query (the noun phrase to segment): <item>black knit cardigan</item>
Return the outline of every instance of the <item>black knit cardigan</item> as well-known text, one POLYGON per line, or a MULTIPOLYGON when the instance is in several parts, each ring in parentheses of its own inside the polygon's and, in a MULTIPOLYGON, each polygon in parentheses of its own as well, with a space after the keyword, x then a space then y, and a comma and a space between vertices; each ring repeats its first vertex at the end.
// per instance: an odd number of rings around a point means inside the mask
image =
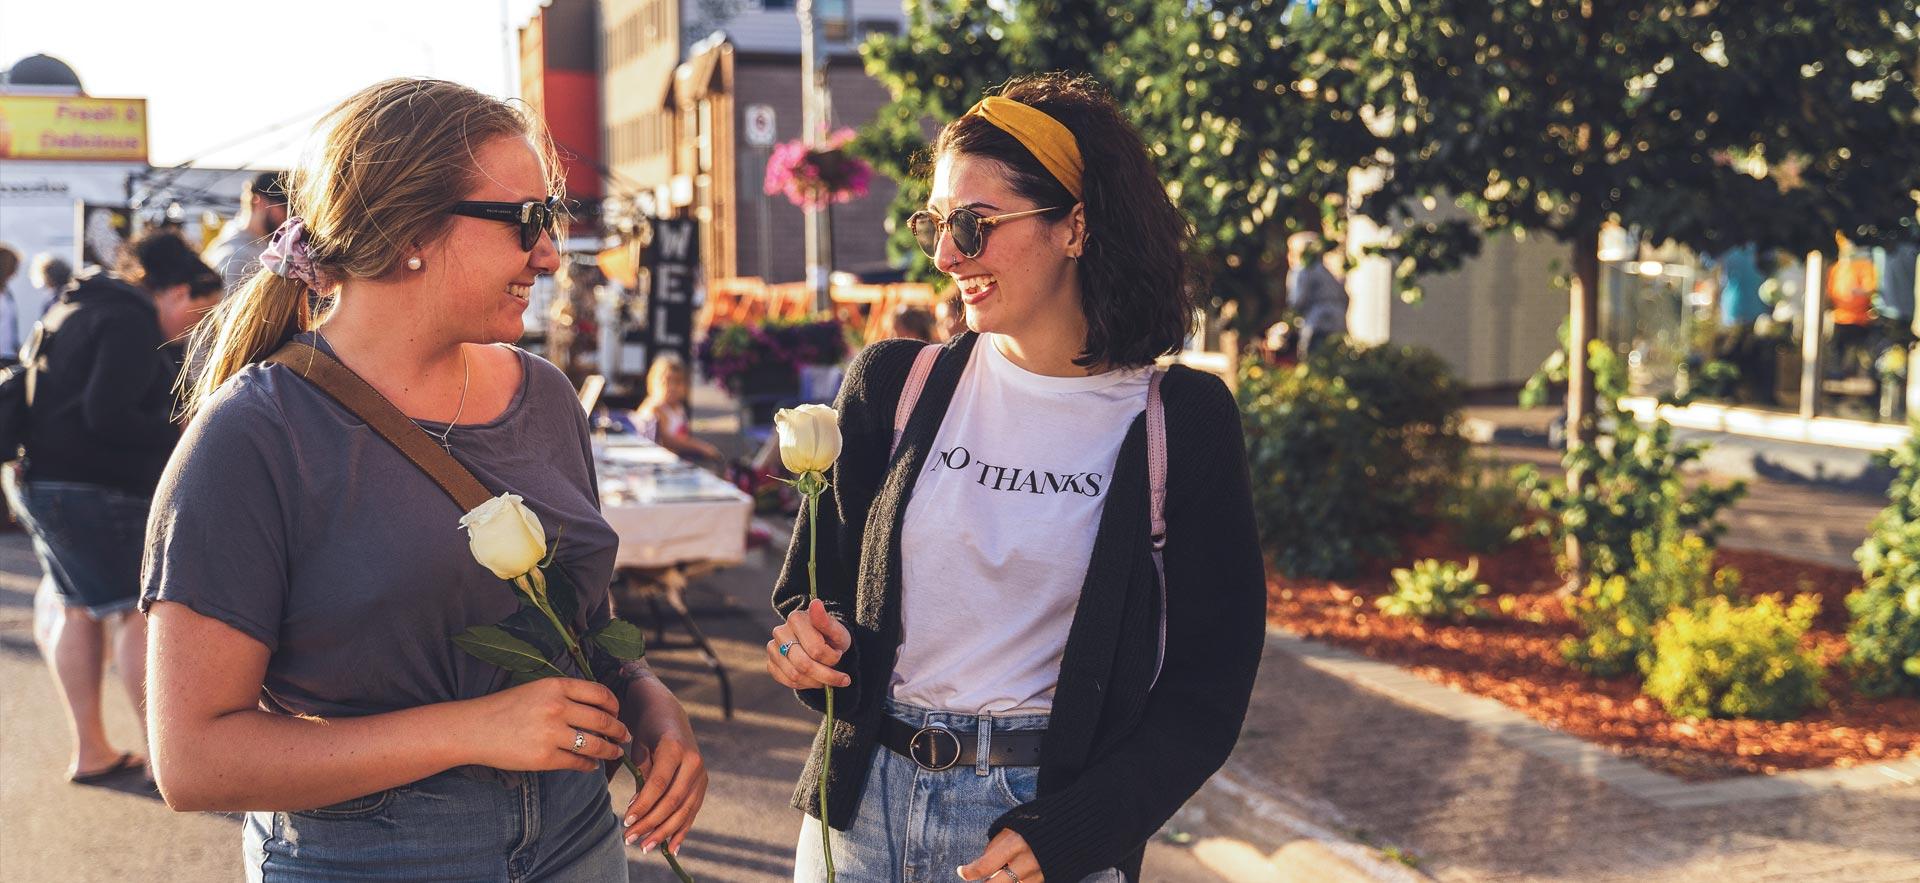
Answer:
MULTIPOLYGON (((1255 676, 1264 636, 1264 572, 1253 515, 1240 419, 1232 395, 1218 377, 1174 366, 1163 381, 1168 446, 1166 651, 1163 671, 1153 684, 1162 602, 1150 550, 1145 415, 1134 420, 1122 444, 1064 653, 1039 770, 1037 799, 1001 815, 990 831, 1012 828, 1029 843, 1048 879, 1073 881, 1113 866, 1137 881, 1146 842, 1225 761, 1238 738, 1255 676)), ((838 666, 853 683, 836 691, 833 763, 828 784, 829 824, 844 830, 852 825, 876 742, 901 638, 900 532, 907 504, 978 335, 964 334, 945 345, 892 460, 888 456, 895 408, 919 344, 884 340, 855 358, 836 402, 844 446, 820 505, 818 580, 820 596, 853 635, 853 647, 838 666)), ((807 603, 807 523, 803 512, 772 598, 782 617, 807 603)), ((793 806, 815 816, 822 731, 795 792, 793 806)), ((824 691, 800 691, 801 702, 823 711, 824 691)))

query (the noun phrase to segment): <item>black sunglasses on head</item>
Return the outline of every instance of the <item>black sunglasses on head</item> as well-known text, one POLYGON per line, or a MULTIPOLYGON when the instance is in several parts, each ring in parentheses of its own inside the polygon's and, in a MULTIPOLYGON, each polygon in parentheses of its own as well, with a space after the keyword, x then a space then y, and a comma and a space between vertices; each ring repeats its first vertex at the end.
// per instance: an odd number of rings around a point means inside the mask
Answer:
POLYGON ((936 258, 942 231, 950 232, 955 246, 964 257, 977 258, 983 252, 987 233, 993 226, 1004 221, 1040 214, 1069 207, 1060 206, 1008 213, 985 218, 971 209, 963 208, 955 209, 943 219, 932 211, 923 210, 913 213, 907 222, 922 252, 930 258, 936 258))
POLYGON ((451 214, 519 225, 520 244, 523 250, 532 252, 543 232, 557 239, 557 223, 563 209, 563 200, 558 197, 549 197, 544 200, 532 200, 519 203, 484 201, 464 201, 454 204, 447 212, 451 214))

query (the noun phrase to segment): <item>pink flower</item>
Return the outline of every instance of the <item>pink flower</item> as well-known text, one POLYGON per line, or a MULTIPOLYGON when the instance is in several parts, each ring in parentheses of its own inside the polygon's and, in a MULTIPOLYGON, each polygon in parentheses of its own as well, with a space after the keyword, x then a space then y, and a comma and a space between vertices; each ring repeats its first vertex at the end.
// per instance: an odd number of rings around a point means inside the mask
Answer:
POLYGON ((833 133, 820 146, 809 148, 803 141, 795 140, 777 145, 771 153, 763 186, 767 195, 784 194, 794 204, 807 209, 816 209, 862 197, 868 192, 873 170, 864 160, 843 150, 855 135, 851 129, 842 129, 833 133))

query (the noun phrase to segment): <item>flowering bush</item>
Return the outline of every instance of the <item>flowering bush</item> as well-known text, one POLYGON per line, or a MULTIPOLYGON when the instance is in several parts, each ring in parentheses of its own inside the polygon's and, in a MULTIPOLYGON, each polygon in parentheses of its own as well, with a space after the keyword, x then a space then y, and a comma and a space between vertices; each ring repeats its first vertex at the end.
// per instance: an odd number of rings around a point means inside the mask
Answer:
POLYGON ((1605 678, 1625 674, 1638 667, 1644 674, 1652 664, 1652 638, 1655 627, 1673 611, 1694 609, 1714 598, 1736 597, 1740 575, 1730 568, 1715 568, 1713 546, 1704 538, 1680 527, 1677 513, 1668 510, 1655 525, 1631 536, 1629 560, 1622 572, 1604 577, 1594 576, 1580 593, 1566 600, 1567 611, 1580 630, 1580 636, 1566 638, 1561 647, 1564 658, 1578 668, 1605 678))
POLYGON ((1920 433, 1901 446, 1879 455, 1879 464, 1897 471, 1887 493, 1891 504, 1876 517, 1866 542, 1854 553, 1861 566, 1863 586, 1848 596, 1846 603, 1851 617, 1847 662, 1861 690, 1870 695, 1920 695, 1920 433))
POLYGON ((811 147, 801 140, 785 141, 774 148, 769 159, 763 189, 769 195, 783 194, 796 205, 806 209, 819 209, 831 204, 843 203, 865 195, 872 177, 871 167, 863 160, 846 152, 843 147, 855 136, 851 128, 834 132, 823 144, 811 147))
POLYGON ((849 352, 842 324, 832 319, 804 319, 800 320, 773 320, 751 325, 738 323, 716 324, 696 348, 696 359, 703 373, 738 395, 740 380, 750 374, 771 370, 796 375, 801 365, 837 365, 849 352))
POLYGON ((1394 568, 1391 573, 1396 588, 1392 593, 1375 599, 1376 606, 1386 615, 1430 619, 1450 619, 1483 614, 1478 600, 1490 592, 1490 586, 1477 580, 1478 564, 1477 557, 1464 566, 1457 562, 1426 559, 1415 562, 1412 568, 1394 568))
POLYGON ((1803 637, 1818 612, 1818 596, 1802 594, 1788 606, 1772 595, 1764 595, 1745 605, 1723 597, 1710 599, 1693 609, 1676 608, 1654 632, 1651 662, 1642 692, 1662 703, 1674 716, 1790 720, 1828 698, 1820 683, 1826 671, 1817 652, 1803 647, 1803 637))

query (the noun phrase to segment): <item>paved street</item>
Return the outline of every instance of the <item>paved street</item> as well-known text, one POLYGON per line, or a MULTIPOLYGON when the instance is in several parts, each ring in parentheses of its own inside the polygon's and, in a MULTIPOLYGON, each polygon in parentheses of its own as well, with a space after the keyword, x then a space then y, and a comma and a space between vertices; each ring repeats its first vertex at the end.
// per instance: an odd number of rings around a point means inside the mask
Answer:
MULTIPOLYGON (((1282 641, 1270 642, 1245 733, 1230 764, 1150 846, 1145 880, 1184 883, 1295 881, 1526 880, 1585 881, 1916 880, 1920 873, 1920 783, 1779 799, 1738 800, 1693 808, 1662 808, 1568 765, 1551 762, 1461 719, 1364 685, 1282 641)), ((23 534, 0 533, 0 784, 0 880, 127 881, 239 880, 237 820, 223 815, 173 814, 149 795, 67 785, 61 778, 67 739, 50 680, 30 641, 31 598, 39 574, 23 534)), ((813 728, 813 716, 759 671, 774 558, 753 552, 746 564, 695 584, 689 598, 732 675, 738 714, 722 720, 716 683, 697 654, 682 646, 655 647, 652 662, 691 709, 713 772, 709 802, 684 852, 689 870, 702 881, 784 881, 800 818, 785 805, 813 728)), ((1829 517, 1811 520, 1833 534, 1798 543, 1791 554, 1830 559, 1856 542, 1872 507, 1868 499, 1760 482, 1744 513, 1736 513, 1728 542, 1761 541, 1816 503, 1829 517)), ((737 454, 742 446, 724 398, 704 387, 696 392, 695 428, 737 454)), ((116 735, 130 745, 137 732, 123 695, 109 692, 109 717, 116 735)), ((663 862, 634 854, 629 864, 635 881, 670 881, 663 862)))
MULTIPOLYGON (((67 736, 51 680, 30 639, 31 599, 39 574, 25 537, 18 532, 0 534, 0 820, 0 881, 215 881, 240 879, 237 820, 228 816, 172 813, 151 796, 67 785, 62 779, 67 736)), ((695 587, 691 600, 732 674, 738 711, 732 722, 721 719, 715 682, 696 653, 685 649, 656 649, 652 663, 689 706, 712 772, 711 792, 697 828, 682 852, 689 872, 705 883, 754 883, 790 879, 790 858, 801 818, 786 805, 814 727, 811 714, 758 669, 765 626, 771 623, 764 599, 773 574, 767 564, 754 560, 695 587)), ((1185 849, 1157 843, 1150 853, 1148 879, 1190 883, 1218 882, 1185 849)), ((109 693, 112 731, 121 744, 133 745, 138 733, 123 693, 109 693)), ((666 881, 674 879, 660 860, 630 852, 631 880, 666 881)))

